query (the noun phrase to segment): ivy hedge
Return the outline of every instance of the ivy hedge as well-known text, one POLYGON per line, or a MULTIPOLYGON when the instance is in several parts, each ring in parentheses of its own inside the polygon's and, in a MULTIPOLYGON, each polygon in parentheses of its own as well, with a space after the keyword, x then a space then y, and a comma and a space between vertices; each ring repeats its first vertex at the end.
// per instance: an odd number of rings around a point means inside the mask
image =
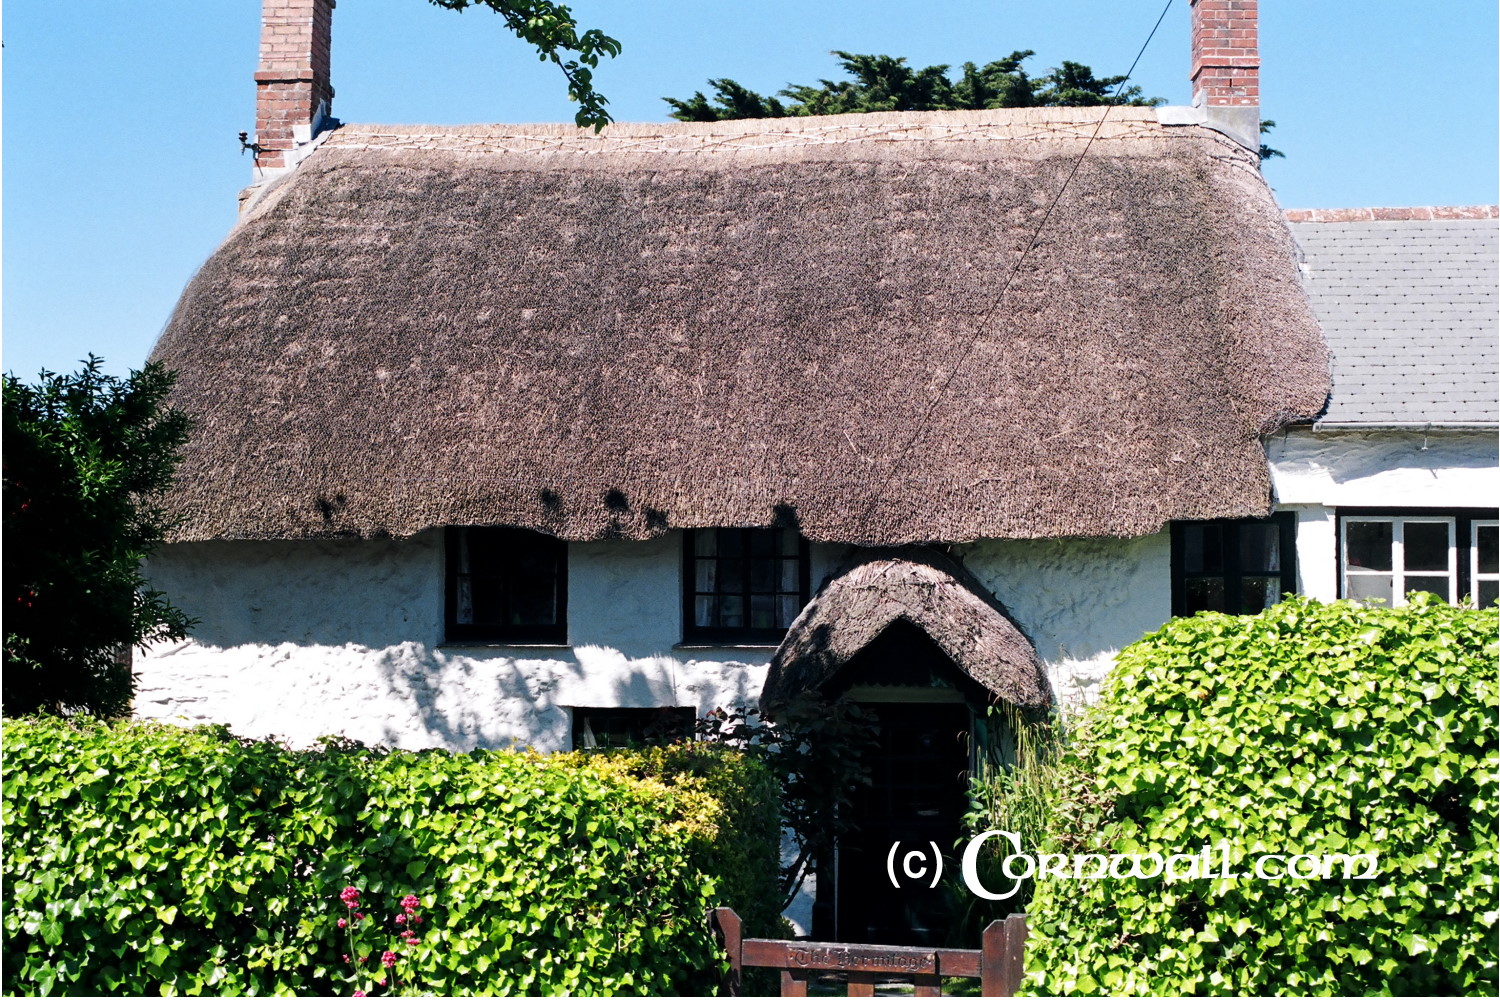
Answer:
POLYGON ((1043 995, 1497 995, 1497 612, 1457 608, 1419 596, 1410 606, 1394 609, 1292 599, 1252 618, 1210 614, 1175 620, 1122 653, 1072 762, 1076 773, 1093 773, 1077 816, 1107 806, 1088 843, 1100 855, 1147 855, 1138 872, 1147 877, 1156 866, 1148 854, 1198 853, 1207 844, 1213 863, 1198 870, 1222 873, 1224 843, 1237 879, 1193 877, 1189 860, 1177 860, 1175 877, 1041 878, 1031 906, 1027 988, 1043 995), (1374 877, 1365 863, 1320 865, 1323 855, 1375 855, 1374 877), (1270 880, 1252 877, 1260 856, 1283 855, 1261 863, 1270 880))
POLYGON ((775 898, 778 825, 775 785, 761 765, 719 748, 692 746, 610 755, 541 755, 518 752, 389 752, 333 739, 308 752, 232 737, 226 729, 43 720, 4 722, 4 990, 7 994, 318 995, 419 991, 438 994, 651 994, 713 991, 722 968, 702 918, 708 906, 726 904, 756 913, 757 901, 775 898))

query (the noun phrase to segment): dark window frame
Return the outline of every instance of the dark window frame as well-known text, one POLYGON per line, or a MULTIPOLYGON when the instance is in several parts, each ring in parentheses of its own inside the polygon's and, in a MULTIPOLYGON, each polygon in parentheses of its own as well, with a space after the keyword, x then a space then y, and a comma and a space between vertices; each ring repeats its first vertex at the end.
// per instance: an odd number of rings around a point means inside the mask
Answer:
POLYGON ((682 706, 619 707, 571 706, 570 711, 571 746, 574 751, 592 749, 583 745, 583 731, 591 716, 599 719, 606 734, 606 742, 598 745, 597 749, 666 745, 677 739, 691 740, 697 717, 694 708, 682 706), (628 730, 625 739, 616 741, 608 735, 621 729, 628 730), (668 739, 655 738, 670 733, 668 739))
MULTIPOLYGON (((1336 552, 1335 561, 1337 593, 1341 599, 1346 597, 1345 550, 1345 520, 1370 518, 1425 519, 1452 519, 1454 523, 1454 593, 1456 600, 1473 597, 1472 548, 1474 543, 1473 522, 1500 520, 1500 509, 1478 507, 1363 507, 1339 507, 1335 509, 1336 552)), ((1419 572, 1403 570, 1403 574, 1423 575, 1419 572)), ((1404 594, 1398 598, 1404 602, 1404 594)))
MULTIPOLYGON (((550 535, 518 528, 479 526, 449 526, 445 533, 445 642, 477 642, 501 645, 566 645, 568 624, 567 607, 568 585, 567 543, 550 535), (514 533, 530 540, 541 539, 547 547, 554 549, 556 558, 555 575, 557 622, 549 624, 460 623, 457 619, 460 553, 459 548, 462 533, 475 531, 505 533, 514 533)), ((493 577, 504 576, 500 570, 483 574, 493 577)), ((478 575, 471 570, 470 576, 478 575)))
POLYGON ((1186 541, 1183 533, 1188 526, 1211 525, 1228 526, 1276 524, 1280 529, 1281 586, 1277 596, 1299 592, 1296 538, 1298 522, 1294 511, 1277 511, 1265 518, 1230 518, 1195 521, 1175 521, 1171 523, 1171 601, 1173 618, 1187 616, 1187 581, 1191 578, 1222 578, 1225 582, 1225 614, 1255 614, 1264 608, 1244 610, 1239 607, 1241 590, 1237 584, 1245 576, 1259 577, 1268 574, 1253 569, 1246 571, 1242 568, 1237 533, 1230 539, 1226 533, 1222 572, 1213 573, 1203 572, 1189 573, 1186 568, 1186 541))
MULTIPOLYGON (((715 531, 720 529, 688 529, 683 532, 681 585, 682 631, 684 644, 703 645, 778 645, 785 637, 787 628, 772 628, 701 626, 695 625, 696 567, 696 539, 702 531, 715 531)), ((810 598, 810 549, 807 539, 798 533, 798 563, 799 611, 806 606, 810 598)), ((783 529, 752 529, 743 529, 743 546, 739 557, 745 561, 747 567, 743 574, 743 588, 737 592, 745 597, 748 618, 751 574, 748 569, 750 558, 750 531, 783 529)), ((715 559, 725 557, 716 547, 715 559)))

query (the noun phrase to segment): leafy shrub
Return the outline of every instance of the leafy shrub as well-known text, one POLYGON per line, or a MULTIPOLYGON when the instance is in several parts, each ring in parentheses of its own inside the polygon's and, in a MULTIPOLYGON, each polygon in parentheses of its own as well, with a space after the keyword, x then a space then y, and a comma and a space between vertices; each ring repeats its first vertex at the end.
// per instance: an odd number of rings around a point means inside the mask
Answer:
POLYGON ((5 722, 4 799, 6 821, 4 987, 6 993, 94 993, 336 994, 350 989, 340 892, 351 885, 372 899, 414 894, 422 900, 425 932, 402 961, 408 979, 437 994, 642 994, 712 989, 721 966, 701 917, 720 900, 709 859, 727 859, 730 805, 714 798, 714 789, 765 783, 758 765, 723 754, 699 762, 707 777, 662 760, 659 777, 638 777, 608 760, 508 752, 387 752, 331 740, 320 750, 293 752, 271 743, 236 740, 223 729, 13 719, 5 722))
POLYGON ((1256 855, 1376 853, 1379 873, 1372 880, 1345 880, 1341 866, 1325 879, 1042 879, 1031 906, 1028 988, 1044 994, 1434 994, 1495 994, 1497 953, 1495 924, 1497 613, 1456 608, 1420 597, 1406 608, 1391 609, 1293 599, 1252 618, 1209 614, 1174 621, 1123 652, 1093 721, 1095 741, 1084 764, 1097 775, 1089 796, 1113 799, 1113 815, 1094 832, 1091 849, 1101 853, 1191 852, 1227 840, 1234 872, 1253 872, 1256 855))
POLYGON ((717 875, 717 905, 731 906, 743 920, 745 937, 784 937, 778 888, 780 864, 779 786, 769 768, 747 762, 745 755, 723 745, 701 742, 684 742, 666 746, 600 753, 587 751, 568 756, 583 758, 591 767, 606 774, 623 773, 649 782, 646 786, 666 810, 674 799, 699 804, 691 816, 678 804, 684 830, 689 834, 696 867, 717 875))

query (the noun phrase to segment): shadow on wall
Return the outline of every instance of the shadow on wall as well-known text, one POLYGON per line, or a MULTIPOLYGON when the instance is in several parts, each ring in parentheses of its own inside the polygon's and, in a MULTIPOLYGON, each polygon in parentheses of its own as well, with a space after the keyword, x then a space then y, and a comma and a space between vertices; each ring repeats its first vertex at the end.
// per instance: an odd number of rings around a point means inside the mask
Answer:
POLYGON ((443 615, 441 532, 427 530, 409 539, 342 539, 286 541, 206 541, 165 545, 148 561, 147 576, 152 586, 166 593, 173 602, 201 621, 191 635, 201 645, 228 648, 254 643, 340 646, 351 643, 379 649, 413 641, 434 646, 440 637, 443 615))

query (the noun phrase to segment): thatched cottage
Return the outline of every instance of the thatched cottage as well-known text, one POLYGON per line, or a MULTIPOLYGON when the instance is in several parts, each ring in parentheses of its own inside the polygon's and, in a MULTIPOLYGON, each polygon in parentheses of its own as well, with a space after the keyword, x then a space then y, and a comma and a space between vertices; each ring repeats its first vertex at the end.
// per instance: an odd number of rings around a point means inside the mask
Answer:
MULTIPOLYGON (((1368 593, 1380 571, 1420 586, 1419 570, 1337 569, 1349 547, 1430 535, 1435 522, 1448 528, 1450 598, 1489 578, 1454 554, 1494 525, 1473 512, 1409 518, 1407 508, 1452 506, 1451 482, 1492 482, 1493 449, 1469 432, 1349 430, 1328 404, 1329 362, 1313 306, 1324 301, 1317 253, 1305 293, 1296 238, 1258 171, 1255 47, 1214 48, 1253 1, 1196 0, 1193 108, 1093 108, 871 115, 701 124, 445 127, 338 125, 328 115, 329 0, 266 0, 255 185, 245 194, 241 222, 191 282, 152 356, 180 372, 174 402, 197 421, 170 504, 181 524, 149 565, 151 580, 202 622, 192 639, 139 656, 139 715, 223 722, 304 742, 326 732, 404 746, 567 748, 641 737, 715 708, 814 691, 852 694, 883 721, 881 836, 939 837, 956 824, 973 728, 991 703, 1032 710, 1087 697, 1119 649, 1170 618, 1205 606, 1249 612, 1289 591, 1368 593), (1385 462, 1419 469, 1399 510, 1374 515, 1385 462)), ((853 940, 894 933, 852 923, 881 905, 850 897, 823 931, 853 940)))

